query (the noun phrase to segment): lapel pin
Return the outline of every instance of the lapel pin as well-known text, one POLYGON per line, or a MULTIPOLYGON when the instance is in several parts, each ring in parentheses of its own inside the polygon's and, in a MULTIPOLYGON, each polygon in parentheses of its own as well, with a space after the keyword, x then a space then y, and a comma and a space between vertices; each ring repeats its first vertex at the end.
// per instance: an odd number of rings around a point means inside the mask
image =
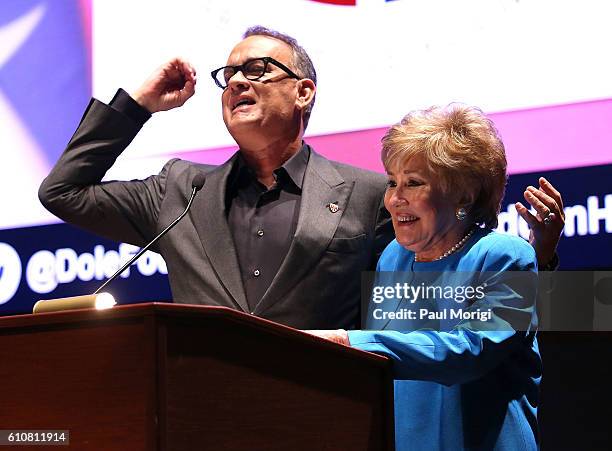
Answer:
POLYGON ((329 203, 327 206, 332 213, 335 213, 339 211, 339 207, 338 204, 334 203, 329 203))

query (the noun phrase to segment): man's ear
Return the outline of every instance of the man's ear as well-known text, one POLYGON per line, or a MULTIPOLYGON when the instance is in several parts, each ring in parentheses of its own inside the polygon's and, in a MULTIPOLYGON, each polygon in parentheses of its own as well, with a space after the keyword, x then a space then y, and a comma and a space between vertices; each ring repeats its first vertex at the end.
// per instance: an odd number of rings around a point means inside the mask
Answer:
POLYGON ((298 80, 297 85, 297 95, 296 104, 300 110, 304 110, 313 100, 316 92, 316 87, 313 81, 307 78, 298 80))

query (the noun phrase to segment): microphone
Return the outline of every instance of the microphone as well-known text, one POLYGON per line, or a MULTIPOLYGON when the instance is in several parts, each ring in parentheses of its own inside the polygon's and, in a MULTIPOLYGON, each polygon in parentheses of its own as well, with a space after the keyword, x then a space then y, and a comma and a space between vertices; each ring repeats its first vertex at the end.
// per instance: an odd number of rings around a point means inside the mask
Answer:
POLYGON ((95 291, 89 295, 78 296, 48 300, 40 300, 34 306, 33 313, 49 312, 69 309, 95 307, 98 308, 109 308, 116 304, 111 294, 99 292, 114 280, 127 268, 139 258, 154 244, 178 223, 188 212, 198 191, 200 191, 205 182, 205 174, 199 173, 192 179, 192 191, 185 210, 171 223, 142 249, 123 265, 106 281, 95 291))
POLYGON ((194 178, 192 182, 192 192, 186 207, 184 211, 169 225, 150 242, 136 254, 120 268, 92 294, 96 295, 97 294, 142 255, 154 244, 178 223, 188 212, 197 193, 203 186, 205 182, 205 177, 202 173, 198 173, 194 178))

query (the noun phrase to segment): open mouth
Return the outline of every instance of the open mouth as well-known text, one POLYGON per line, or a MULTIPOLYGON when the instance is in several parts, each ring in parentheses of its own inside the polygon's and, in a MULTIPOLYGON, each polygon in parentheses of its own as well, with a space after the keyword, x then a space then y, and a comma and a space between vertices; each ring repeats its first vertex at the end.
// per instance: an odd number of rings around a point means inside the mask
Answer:
POLYGON ((409 215, 398 215, 397 214, 396 219, 399 224, 406 225, 416 222, 419 218, 415 216, 409 215))
POLYGON ((234 103, 232 107, 232 111, 234 111, 242 107, 247 107, 247 106, 255 104, 255 101, 252 100, 247 98, 243 98, 234 103))

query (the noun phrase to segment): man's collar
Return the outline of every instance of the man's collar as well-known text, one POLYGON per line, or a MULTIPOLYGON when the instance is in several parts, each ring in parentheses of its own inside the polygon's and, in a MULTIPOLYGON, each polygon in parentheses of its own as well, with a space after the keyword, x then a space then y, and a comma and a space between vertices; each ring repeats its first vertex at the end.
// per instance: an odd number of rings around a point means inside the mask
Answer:
MULTIPOLYGON (((287 181, 287 177, 300 191, 302 189, 304 177, 310 156, 311 152, 310 147, 303 142, 301 148, 279 168, 274 170, 275 180, 287 181)), ((228 181, 228 187, 232 188, 235 184, 243 182, 247 184, 256 179, 255 172, 247 164, 241 153, 239 153, 235 164, 228 181)))
POLYGON ((304 177, 309 159, 310 155, 310 147, 303 142, 301 149, 282 165, 282 167, 274 171, 278 178, 280 176, 281 168, 283 168, 285 172, 289 177, 293 183, 295 185, 301 190, 302 188, 304 177))

